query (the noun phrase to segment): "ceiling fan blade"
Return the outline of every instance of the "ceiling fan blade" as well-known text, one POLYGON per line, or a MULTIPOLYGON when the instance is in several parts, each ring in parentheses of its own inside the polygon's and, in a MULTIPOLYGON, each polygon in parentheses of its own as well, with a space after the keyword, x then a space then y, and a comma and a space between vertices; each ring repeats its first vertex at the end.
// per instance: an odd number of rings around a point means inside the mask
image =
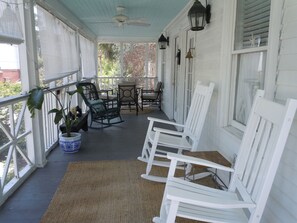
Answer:
POLYGON ((127 20, 126 23, 128 25, 144 26, 146 27, 151 25, 151 24, 143 20, 127 20))
POLYGON ((110 21, 90 21, 85 23, 88 23, 93 24, 106 23, 114 24, 116 22, 110 21))

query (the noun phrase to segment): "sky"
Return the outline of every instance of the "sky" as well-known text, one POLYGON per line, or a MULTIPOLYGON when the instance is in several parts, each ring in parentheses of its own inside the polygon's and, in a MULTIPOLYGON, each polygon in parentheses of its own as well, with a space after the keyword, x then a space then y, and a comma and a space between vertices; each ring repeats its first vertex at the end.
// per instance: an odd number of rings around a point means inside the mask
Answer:
POLYGON ((19 63, 18 45, 1 44, 0 45, 0 69, 18 69, 20 68, 19 63))

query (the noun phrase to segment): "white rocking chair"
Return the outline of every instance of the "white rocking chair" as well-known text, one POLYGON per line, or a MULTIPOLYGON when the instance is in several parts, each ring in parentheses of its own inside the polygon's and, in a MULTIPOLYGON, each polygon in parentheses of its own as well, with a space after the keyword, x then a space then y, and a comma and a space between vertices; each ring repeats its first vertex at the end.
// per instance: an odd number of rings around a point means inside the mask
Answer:
POLYGON ((198 150, 198 145, 202 130, 204 124, 214 87, 214 83, 210 83, 208 87, 199 82, 196 84, 187 119, 184 125, 169 121, 150 117, 147 118, 150 121, 145 139, 141 157, 137 157, 140 161, 147 162, 146 173, 141 175, 142 178, 153 181, 165 183, 167 178, 165 177, 149 175, 153 165, 169 168, 170 162, 168 161, 162 161, 155 159, 157 157, 166 158, 168 151, 180 153, 185 150, 194 152, 198 150), (183 131, 177 131, 154 127, 155 122, 177 127, 183 129, 183 131), (164 147, 171 148, 165 150, 164 147), (160 148, 161 145, 164 148, 160 148))
POLYGON ((222 166, 200 159, 177 154, 168 154, 168 158, 171 159, 171 163, 160 212, 160 217, 154 217, 153 222, 171 223, 175 222, 176 216, 205 222, 226 223, 259 223, 267 200, 290 129, 295 113, 297 105, 297 101, 292 99, 288 99, 285 106, 272 102, 258 96, 256 96, 239 150, 238 157, 234 169, 222 166), (184 162, 207 166, 218 169, 233 172, 228 191, 211 188, 190 182, 174 177, 177 162, 184 162))

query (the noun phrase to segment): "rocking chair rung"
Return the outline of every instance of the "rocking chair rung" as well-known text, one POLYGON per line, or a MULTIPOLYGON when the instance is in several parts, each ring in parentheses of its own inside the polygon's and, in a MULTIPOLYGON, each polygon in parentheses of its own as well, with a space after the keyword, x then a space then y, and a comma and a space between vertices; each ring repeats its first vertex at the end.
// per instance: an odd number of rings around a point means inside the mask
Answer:
MULTIPOLYGON (((168 161, 163 161, 153 160, 152 164, 153 162, 153 166, 154 165, 162 167, 168 167, 170 166, 170 162, 168 161)), ((148 161, 147 159, 140 157, 136 158, 140 161, 147 163, 148 161)), ((181 164, 178 166, 177 165, 177 169, 179 169, 183 170, 184 168, 184 166, 180 166, 184 164, 183 163, 179 163, 181 164)))
POLYGON ((156 153, 155 156, 156 157, 163 158, 167 158, 167 155, 163 155, 163 154, 156 153))

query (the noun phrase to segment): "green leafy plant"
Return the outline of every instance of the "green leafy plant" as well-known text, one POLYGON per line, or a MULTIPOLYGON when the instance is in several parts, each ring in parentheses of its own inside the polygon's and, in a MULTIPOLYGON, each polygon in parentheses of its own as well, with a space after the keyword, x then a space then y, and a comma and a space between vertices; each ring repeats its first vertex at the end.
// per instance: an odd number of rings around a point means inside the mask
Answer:
POLYGON ((54 108, 49 111, 48 114, 52 114, 51 113, 55 114, 54 122, 55 124, 59 124, 62 119, 65 124, 65 128, 67 135, 65 136, 69 137, 71 136, 70 132, 72 127, 77 121, 75 118, 74 120, 71 114, 71 106, 72 96, 77 93, 82 93, 83 89, 80 87, 77 88, 77 90, 69 91, 67 91, 67 93, 70 97, 66 107, 64 106, 59 97, 57 93, 46 87, 39 87, 39 86, 29 91, 29 96, 27 100, 27 105, 30 112, 32 119, 35 115, 35 109, 40 110, 41 110, 44 100, 44 95, 45 91, 49 92, 54 96, 58 103, 58 108, 54 108))

